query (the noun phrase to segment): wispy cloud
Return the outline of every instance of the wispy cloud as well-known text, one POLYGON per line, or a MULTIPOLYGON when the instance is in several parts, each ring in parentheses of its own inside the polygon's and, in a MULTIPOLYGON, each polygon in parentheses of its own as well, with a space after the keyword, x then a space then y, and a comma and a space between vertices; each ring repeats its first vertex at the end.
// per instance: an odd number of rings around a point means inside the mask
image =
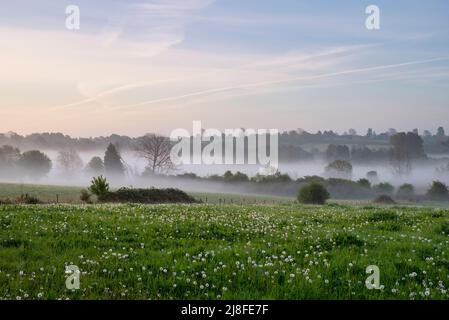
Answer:
MULTIPOLYGON (((334 4, 318 0, 310 4, 297 1, 260 1, 254 2, 199 0, 132 0, 97 1, 79 0, 82 14, 81 31, 73 32, 64 29, 64 5, 50 0, 39 2, 39 15, 32 11, 38 7, 32 0, 20 0, 33 5, 16 7, 11 3, 0 5, 0 85, 0 110, 9 115, 8 127, 25 126, 23 118, 28 115, 27 128, 36 128, 35 117, 46 113, 46 123, 74 128, 73 119, 82 118, 82 125, 90 123, 90 133, 98 129, 95 119, 105 122, 104 127, 115 128, 127 115, 130 122, 139 121, 144 128, 145 120, 131 115, 155 115, 155 109, 160 117, 153 125, 168 126, 172 122, 180 123, 191 115, 182 108, 191 107, 201 116, 213 115, 237 104, 253 119, 248 110, 261 106, 274 112, 281 105, 296 105, 302 98, 305 105, 321 106, 330 91, 338 97, 363 99, 367 92, 356 92, 351 88, 356 83, 372 83, 385 95, 383 108, 399 106, 413 98, 403 95, 407 86, 421 80, 419 94, 441 104, 447 100, 447 90, 441 89, 448 78, 447 68, 449 51, 443 35, 447 35, 448 24, 441 9, 449 5, 441 3, 434 9, 411 4, 406 14, 384 0, 379 0, 382 8, 382 29, 376 33, 364 29, 364 9, 350 4, 334 4), (386 81, 397 81, 398 97, 394 95, 391 83, 386 81), (404 18, 418 22, 417 26, 403 25, 404 18), (417 20, 423 10, 427 18, 417 20), (21 118, 17 110, 28 110, 21 118), (176 109, 175 114, 168 114, 168 109, 176 109), (319 88, 323 90, 318 95, 314 90, 319 88)), ((355 109, 356 101, 347 107, 355 109)))
POLYGON ((449 57, 440 57, 431 59, 416 61, 412 61, 401 63, 385 65, 370 67, 346 70, 335 72, 311 76, 297 77, 273 81, 265 81, 245 84, 234 86, 224 87, 192 92, 186 94, 151 100, 139 103, 123 106, 110 108, 113 110, 118 110, 135 108, 157 103, 187 99, 188 98, 230 91, 247 89, 270 86, 275 86, 293 82, 308 80, 317 80, 360 73, 365 73, 405 67, 431 63, 434 62, 445 61, 449 60, 449 57))
POLYGON ((130 5, 132 7, 137 9, 147 16, 151 16, 159 18, 170 18, 189 17, 192 12, 203 9, 215 2, 215 0, 153 0, 153 1, 130 5))

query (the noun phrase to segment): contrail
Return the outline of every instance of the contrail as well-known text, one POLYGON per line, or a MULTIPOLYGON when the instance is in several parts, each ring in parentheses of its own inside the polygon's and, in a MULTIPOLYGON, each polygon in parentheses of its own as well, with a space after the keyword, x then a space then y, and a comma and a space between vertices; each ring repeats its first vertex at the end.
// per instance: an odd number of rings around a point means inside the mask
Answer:
POLYGON ((298 77, 280 80, 260 82, 226 87, 198 91, 176 96, 156 99, 130 105, 115 107, 111 108, 111 110, 117 110, 143 106, 161 102, 181 100, 186 98, 235 90, 266 86, 269 85, 274 85, 297 81, 304 80, 312 80, 332 77, 351 74, 373 71, 397 68, 402 67, 429 63, 433 62, 449 60, 449 57, 442 57, 438 58, 423 60, 394 64, 379 66, 355 69, 348 70, 312 76, 302 77, 298 77))
POLYGON ((51 108, 51 110, 55 110, 65 108, 76 106, 91 102, 96 102, 98 98, 116 93, 122 91, 141 87, 150 86, 162 83, 174 81, 178 80, 180 79, 172 79, 170 80, 160 80, 149 82, 141 82, 129 84, 124 85, 107 90, 101 92, 97 94, 93 97, 88 98, 75 102, 64 105, 51 108))
MULTIPOLYGON (((150 86, 161 83, 170 82, 181 80, 190 80, 183 77, 167 80, 159 80, 148 82, 142 82, 132 83, 124 85, 100 92, 93 96, 74 102, 63 105, 57 106, 50 108, 50 110, 55 110, 77 106, 92 102, 98 102, 98 99, 105 96, 114 94, 118 92, 141 87, 150 86)), ((320 57, 323 57, 351 51, 355 49, 376 46, 374 45, 364 45, 362 46, 356 46, 348 48, 340 48, 334 49, 330 51, 307 56, 300 59, 302 61, 320 57)), ((258 66, 257 65, 252 63, 247 65, 241 66, 241 68, 258 66)), ((211 92, 205 92, 204 94, 208 93, 212 93, 216 90, 212 90, 211 92)), ((212 72, 209 72, 204 75, 212 74, 212 72)), ((224 88, 219 89, 223 90, 224 88)))

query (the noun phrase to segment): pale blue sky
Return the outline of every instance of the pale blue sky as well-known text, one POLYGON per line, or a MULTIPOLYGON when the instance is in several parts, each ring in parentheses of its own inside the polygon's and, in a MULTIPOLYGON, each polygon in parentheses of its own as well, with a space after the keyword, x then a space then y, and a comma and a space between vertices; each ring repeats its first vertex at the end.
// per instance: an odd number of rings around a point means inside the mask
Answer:
POLYGON ((419 1, 413 0, 380 1, 218 0, 162 0, 110 1, 0 0, 0 117, 8 119, 0 131, 12 130, 20 133, 59 131, 78 136, 105 135, 112 133, 139 135, 150 131, 167 133, 176 128, 191 128, 192 120, 201 120, 204 126, 221 129, 243 127, 288 129, 303 128, 310 131, 331 129, 341 132, 351 128, 364 132, 368 126, 380 131, 393 127, 403 130, 417 128, 434 130, 441 125, 449 129, 449 2, 442 0, 419 1), (65 29, 65 7, 70 4, 79 5, 81 12, 81 30, 74 32, 65 29), (370 31, 365 28, 365 8, 372 3, 380 7, 381 13, 381 30, 370 31))

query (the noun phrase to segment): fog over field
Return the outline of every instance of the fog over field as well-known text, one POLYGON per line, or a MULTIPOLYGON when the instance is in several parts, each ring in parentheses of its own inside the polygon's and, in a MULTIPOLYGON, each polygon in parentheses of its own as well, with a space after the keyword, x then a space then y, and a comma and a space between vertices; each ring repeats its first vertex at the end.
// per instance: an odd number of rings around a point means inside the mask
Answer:
MULTIPOLYGON (((245 187, 241 185, 229 186, 220 182, 202 180, 198 181, 184 178, 175 178, 167 180, 165 176, 153 176, 144 178, 140 177, 145 170, 147 162, 135 152, 125 151, 120 154, 127 169, 126 175, 123 179, 117 180, 111 179, 110 184, 115 187, 127 186, 142 187, 176 187, 191 191, 214 192, 246 192, 245 187)), ((449 183, 449 175, 436 172, 437 168, 449 162, 449 155, 428 156, 432 159, 424 164, 417 164, 413 165, 411 173, 405 176, 398 176, 390 165, 386 164, 379 165, 373 164, 353 164, 353 171, 352 180, 356 181, 365 177, 368 171, 378 171, 378 182, 388 182, 397 187, 405 183, 410 183, 415 185, 417 193, 424 193, 434 179, 449 183)), ((52 161, 53 165, 49 174, 43 178, 35 179, 24 177, 3 179, 4 182, 82 186, 88 186, 92 177, 82 170, 72 174, 68 174, 61 169, 57 162, 58 151, 53 150, 42 150, 52 161)), ((170 177, 187 173, 193 173, 200 177, 206 177, 214 175, 222 175, 229 170, 234 173, 238 171, 246 174, 250 177, 254 177, 262 167, 255 165, 203 165, 182 165, 169 172, 170 177)), ((325 176, 325 166, 330 162, 323 159, 283 163, 279 163, 279 172, 287 174, 294 180, 308 176, 325 176)), ((93 156, 104 157, 104 150, 83 151, 78 153, 85 166, 93 156)))

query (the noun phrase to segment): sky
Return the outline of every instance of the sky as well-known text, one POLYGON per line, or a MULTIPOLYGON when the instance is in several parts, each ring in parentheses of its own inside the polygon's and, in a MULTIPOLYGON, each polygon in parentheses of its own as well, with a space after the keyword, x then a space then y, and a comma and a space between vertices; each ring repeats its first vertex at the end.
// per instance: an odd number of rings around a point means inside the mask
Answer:
POLYGON ((370 0, 314 1, 292 0, 55 0, 0 0, 0 132, 13 131, 22 134, 37 132, 57 132, 84 137, 117 134, 136 136, 151 132, 167 134, 178 128, 192 129, 192 121, 200 120, 204 128, 228 129, 237 128, 292 130, 299 128, 312 132, 331 129, 341 133, 352 128, 363 134, 370 127, 379 132, 393 127, 399 130, 426 129, 435 132, 440 125, 449 130, 449 2, 445 0, 370 0), (376 4, 380 10, 380 30, 367 30, 365 8, 376 4), (80 8, 80 30, 66 29, 66 8, 70 4, 80 8))

